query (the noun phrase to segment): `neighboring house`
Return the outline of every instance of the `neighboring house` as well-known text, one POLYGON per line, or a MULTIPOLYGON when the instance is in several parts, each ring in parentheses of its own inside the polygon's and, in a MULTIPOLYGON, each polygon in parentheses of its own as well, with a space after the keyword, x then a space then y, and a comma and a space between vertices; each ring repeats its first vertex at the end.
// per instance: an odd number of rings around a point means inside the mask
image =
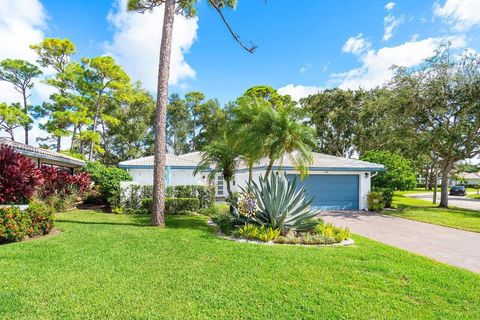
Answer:
POLYGON ((456 174, 452 180, 454 185, 480 185, 480 173, 472 173, 462 172, 457 174, 456 174))
MULTIPOLYGON (((384 170, 383 165, 352 159, 342 158, 313 152, 313 162, 309 169, 309 175, 301 182, 298 174, 288 156, 275 162, 273 172, 285 172, 290 180, 297 177, 300 185, 305 185, 308 194, 315 197, 314 205, 319 208, 331 210, 363 210, 368 208, 367 195, 371 190, 370 182, 372 175, 384 170)), ((208 179, 208 172, 200 172, 194 177, 193 173, 201 158, 201 153, 196 152, 178 156, 167 154, 166 175, 167 186, 195 184, 204 185, 211 183, 215 185, 217 198, 225 198, 227 194, 226 183, 219 174, 212 183, 208 179)), ((140 184, 149 185, 153 184, 153 156, 121 162, 118 167, 127 169, 132 176, 134 181, 140 184)), ((241 187, 246 187, 248 179, 248 170, 244 164, 240 164, 232 184, 232 191, 239 191, 241 187)), ((267 158, 255 164, 253 171, 253 179, 257 182, 259 176, 264 175, 267 167, 267 158)))
POLYGON ((0 138, 0 145, 7 145, 13 147, 15 151, 30 159, 36 163, 38 168, 39 168, 43 165, 55 166, 64 169, 72 174, 74 173, 85 165, 85 161, 49 150, 36 147, 22 143, 14 141, 8 138, 0 138))

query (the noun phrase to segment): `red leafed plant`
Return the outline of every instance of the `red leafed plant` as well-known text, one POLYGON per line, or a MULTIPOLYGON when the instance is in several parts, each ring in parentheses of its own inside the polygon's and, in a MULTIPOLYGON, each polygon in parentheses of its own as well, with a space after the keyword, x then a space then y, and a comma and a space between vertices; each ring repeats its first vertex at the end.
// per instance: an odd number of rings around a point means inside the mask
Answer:
POLYGON ((4 145, 0 145, 0 204, 19 204, 24 203, 33 197, 37 186, 41 185, 43 182, 43 177, 40 171, 36 168, 36 164, 31 160, 16 152, 12 147, 4 145))
POLYGON ((89 191, 91 185, 91 181, 88 173, 81 173, 73 175, 59 168, 48 166, 42 166, 41 170, 42 170, 44 181, 41 192, 41 197, 46 198, 57 195, 62 196, 71 195, 74 191, 79 197, 83 197, 87 191, 89 191))

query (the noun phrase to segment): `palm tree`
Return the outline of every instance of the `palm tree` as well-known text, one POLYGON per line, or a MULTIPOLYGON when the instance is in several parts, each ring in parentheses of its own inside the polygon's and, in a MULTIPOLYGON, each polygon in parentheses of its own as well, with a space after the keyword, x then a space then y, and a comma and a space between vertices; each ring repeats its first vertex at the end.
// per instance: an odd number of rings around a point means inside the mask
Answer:
MULTIPOLYGON (((165 226, 164 211, 165 204, 166 142, 166 116, 168 93, 168 86, 172 41, 172 36, 175 14, 182 14, 188 17, 196 16, 197 11, 195 7, 197 0, 128 0, 128 10, 143 13, 150 11, 159 6, 164 5, 164 14, 158 71, 157 102, 154 122, 155 126, 154 161, 153 198, 152 216, 151 219, 152 225, 159 226, 165 226)), ((208 0, 208 2, 216 11, 224 23, 234 40, 243 48, 252 54, 257 49, 255 45, 247 46, 241 41, 239 36, 233 29, 221 11, 225 8, 235 8, 237 0, 208 0)))
POLYGON ((257 161, 262 157, 268 158, 268 163, 265 175, 266 179, 272 170, 274 162, 287 154, 297 170, 303 175, 307 173, 307 170, 312 161, 312 149, 315 144, 315 134, 314 129, 305 125, 300 122, 300 114, 299 110, 294 103, 288 103, 284 105, 273 108, 270 102, 260 99, 249 97, 243 97, 238 100, 238 107, 233 111, 234 117, 233 121, 236 134, 241 138, 243 146, 240 149, 242 154, 247 155, 247 159, 257 161))
POLYGON ((238 165, 239 153, 236 147, 236 145, 225 133, 220 139, 214 141, 202 149, 202 160, 194 171, 194 175, 201 171, 209 171, 208 179, 215 180, 216 175, 221 172, 223 178, 226 182, 227 190, 229 197, 232 198, 233 194, 231 188, 231 182, 234 178, 236 169, 238 165))

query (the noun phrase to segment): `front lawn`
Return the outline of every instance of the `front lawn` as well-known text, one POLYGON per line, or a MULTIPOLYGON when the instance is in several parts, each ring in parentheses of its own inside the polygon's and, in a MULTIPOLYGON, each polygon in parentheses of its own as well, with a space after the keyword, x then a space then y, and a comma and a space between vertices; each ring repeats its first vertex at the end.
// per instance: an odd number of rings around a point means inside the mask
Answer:
POLYGON ((316 247, 274 246, 236 243, 216 237, 202 216, 185 216, 167 217, 167 228, 161 229, 147 226, 148 216, 108 215, 91 211, 75 211, 58 215, 58 227, 63 230, 60 234, 40 239, 0 246, 0 319, 64 319, 105 318, 228 319, 353 319, 439 319, 480 319, 480 291, 471 289, 480 287, 480 275, 441 264, 355 235, 356 245, 349 247, 316 247))
POLYGON ((386 211, 384 213, 391 215, 439 225, 461 229, 476 232, 480 232, 480 211, 471 210, 453 207, 446 209, 434 205, 429 201, 407 197, 404 193, 397 192, 394 196, 393 203, 398 210, 386 211))

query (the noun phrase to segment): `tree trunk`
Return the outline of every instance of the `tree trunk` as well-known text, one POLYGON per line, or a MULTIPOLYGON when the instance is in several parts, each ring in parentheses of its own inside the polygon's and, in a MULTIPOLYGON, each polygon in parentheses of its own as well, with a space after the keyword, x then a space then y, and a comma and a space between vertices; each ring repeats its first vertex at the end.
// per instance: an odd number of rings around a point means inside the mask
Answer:
POLYGON ((436 204, 437 202, 437 198, 438 180, 438 169, 439 168, 435 167, 435 171, 433 185, 434 185, 433 200, 433 204, 436 204))
POLYGON ((56 151, 59 152, 61 151, 61 138, 59 135, 57 138, 56 151))
MULTIPOLYGON (((100 101, 101 93, 98 98, 96 104, 96 109, 93 124, 93 133, 96 133, 96 129, 98 121, 100 104, 100 101)), ((94 147, 95 144, 93 140, 90 143, 89 157, 89 161, 92 161, 93 157, 94 147)))
POLYGON ((151 220, 152 225, 157 226, 165 226, 164 214, 165 200, 165 192, 166 138, 166 116, 168 93, 168 85, 170 66, 171 49, 173 28, 175 12, 175 0, 166 0, 161 44, 160 50, 157 93, 157 102, 155 114, 155 133, 154 156, 154 170, 153 193, 153 204, 151 220))
MULTIPOLYGON (((24 111, 27 116, 28 114, 28 106, 27 101, 26 90, 23 90, 22 95, 23 93, 24 111)), ((25 134, 25 144, 27 144, 28 146, 29 140, 29 125, 27 122, 24 126, 25 134)))
POLYGON ((448 191, 449 183, 449 179, 450 173, 452 169, 452 165, 450 165, 450 162, 446 161, 448 162, 443 165, 442 166, 442 172, 441 193, 441 197, 439 207, 449 208, 448 207, 448 197, 449 189, 448 191))
POLYGON ((229 183, 231 183, 230 179, 226 180, 225 179, 226 183, 227 191, 230 199, 233 199, 233 194, 231 188, 231 184, 229 183))
POLYGON ((75 136, 76 134, 77 126, 75 123, 73 129, 71 144, 70 147, 70 151, 74 151, 73 150, 75 143, 75 136))
POLYGON ((254 164, 250 163, 248 165, 248 191, 252 190, 251 189, 251 185, 253 178, 253 165, 254 164))
POLYGON ((272 169, 275 159, 271 158, 270 159, 265 175, 265 179, 267 178, 272 170, 272 169))

